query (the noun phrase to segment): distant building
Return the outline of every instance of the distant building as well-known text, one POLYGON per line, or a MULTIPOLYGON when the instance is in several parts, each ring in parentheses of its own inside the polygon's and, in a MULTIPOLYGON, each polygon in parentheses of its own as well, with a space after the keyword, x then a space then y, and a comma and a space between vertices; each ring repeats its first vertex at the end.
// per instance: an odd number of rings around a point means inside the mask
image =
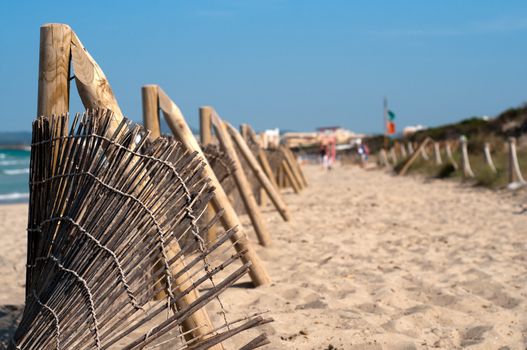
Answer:
POLYGON ((404 128, 402 133, 404 138, 411 135, 418 131, 424 130, 428 128, 427 127, 422 125, 418 125, 420 124, 413 126, 408 126, 404 128))
POLYGON ((344 129, 339 126, 329 126, 325 127, 318 127, 316 132, 290 132, 283 134, 281 142, 290 147, 309 147, 318 145, 329 137, 336 140, 336 145, 351 144, 354 140, 364 138, 365 134, 358 134, 350 130, 344 129))

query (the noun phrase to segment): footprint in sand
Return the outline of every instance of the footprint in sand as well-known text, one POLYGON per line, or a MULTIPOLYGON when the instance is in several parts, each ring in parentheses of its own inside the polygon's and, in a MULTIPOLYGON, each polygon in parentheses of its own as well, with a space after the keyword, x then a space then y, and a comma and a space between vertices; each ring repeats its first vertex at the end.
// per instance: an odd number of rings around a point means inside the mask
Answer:
POLYGON ((465 347, 481 343, 485 340, 484 335, 485 333, 493 328, 492 326, 476 326, 468 329, 462 334, 460 344, 461 347, 465 347))

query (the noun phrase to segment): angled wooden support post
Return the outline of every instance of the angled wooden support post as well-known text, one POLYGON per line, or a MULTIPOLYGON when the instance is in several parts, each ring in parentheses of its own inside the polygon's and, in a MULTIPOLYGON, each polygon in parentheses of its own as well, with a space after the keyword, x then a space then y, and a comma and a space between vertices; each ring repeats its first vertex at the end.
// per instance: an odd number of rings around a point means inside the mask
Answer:
MULTIPOLYGON (((247 124, 241 124, 240 127, 240 132, 241 136, 246 143, 250 141, 252 138, 250 126, 247 124)), ((268 195, 266 189, 262 186, 260 186, 259 191, 259 205, 263 208, 267 205, 268 199, 268 195)), ((258 148, 259 149, 260 148, 258 143, 257 142, 258 148)), ((253 153, 252 149, 251 151, 251 155, 253 153)))
POLYGON ((408 170, 410 167, 415 161, 421 153, 421 149, 425 147, 431 140, 428 136, 419 146, 408 159, 404 164, 400 171, 399 170, 398 175, 405 175, 408 170))
POLYGON ((297 160, 296 157, 291 150, 287 147, 283 146, 283 148, 285 151, 286 155, 289 159, 289 162, 294 172, 295 173, 302 188, 308 187, 308 183, 303 171, 300 166, 300 164, 297 160))
POLYGON ((453 156, 451 146, 449 141, 446 141, 445 144, 445 149, 448 160, 454 168, 455 169, 457 170, 459 166, 458 165, 453 156))
POLYGON ((484 153, 485 161, 488 167, 490 168, 493 173, 497 173, 497 170, 494 163, 491 155, 490 144, 489 142, 485 142, 484 147, 484 153))
POLYGON ((240 259, 245 263, 250 263, 249 274, 254 286, 264 285, 270 283, 270 279, 264 266, 243 230, 243 227, 233 207, 215 174, 203 153, 198 143, 188 125, 181 111, 177 106, 159 86, 158 89, 160 107, 171 130, 183 145, 191 152, 196 152, 198 157, 205 163, 203 174, 210 180, 214 190, 214 196, 211 201, 216 212, 223 210, 224 212, 220 219, 226 230, 235 227, 239 229, 231 238, 237 252, 245 252, 240 259))
POLYGON ((256 138, 256 134, 248 124, 242 124, 246 126, 245 127, 246 132, 248 136, 252 141, 254 143, 258 145, 258 159, 261 165, 267 176, 277 191, 279 188, 277 181, 277 175, 273 173, 273 172, 263 145, 263 139, 257 140, 256 138))
MULTIPOLYGON (((207 145, 212 143, 212 121, 211 119, 213 110, 212 107, 207 106, 203 106, 199 108, 200 126, 200 137, 202 145, 207 145)), ((217 225, 213 225, 213 226, 209 228, 208 235, 208 241, 213 242, 217 239, 218 229, 217 225)), ((207 207, 205 215, 207 221, 212 220, 216 213, 212 205, 210 203, 207 207)))
POLYGON ((288 166, 295 181, 300 191, 301 190, 305 187, 302 177, 297 168, 295 163, 297 163, 295 159, 291 156, 290 151, 286 146, 280 144, 279 149, 282 154, 284 159, 288 165, 288 166))
POLYGON ((266 175, 243 138, 234 127, 227 123, 226 124, 227 128, 239 150, 246 160, 254 174, 259 181, 261 185, 265 190, 277 210, 285 221, 290 221, 290 216, 289 209, 266 175))
POLYGON ((86 109, 90 109, 103 108, 113 111, 113 118, 109 127, 110 131, 115 130, 123 119, 123 114, 119 106, 109 83, 105 75, 102 70, 83 45, 75 33, 72 31, 72 41, 71 45, 72 59, 72 63, 75 76, 75 81, 79 95, 83 104, 86 109))
POLYGON ((516 147, 516 140, 513 136, 508 139, 509 157, 508 156, 509 167, 509 183, 513 183, 517 182, 518 183, 525 184, 525 181, 522 175, 519 164, 517 156, 516 147))
POLYGON ((462 159, 461 166, 462 164, 462 177, 466 179, 469 178, 473 178, 474 174, 471 168, 470 162, 469 160, 467 144, 467 139, 465 135, 460 136, 460 143, 462 159))
POLYGON ((263 219, 260 209, 257 204, 243 168, 224 123, 215 112, 212 117, 213 125, 217 137, 221 145, 225 151, 234 162, 235 168, 233 175, 237 187, 258 238, 260 245, 267 246, 271 244, 271 238, 263 219))
MULTIPOLYGON (((144 85, 141 90, 142 98, 143 122, 145 126, 150 132, 150 138, 154 140, 161 136, 160 129, 159 100, 157 85, 144 85)), ((208 314, 205 309, 198 309, 183 325, 184 331, 189 332, 186 339, 199 338, 203 338, 210 334, 214 328, 208 314)), ((192 291, 176 302, 177 307, 181 309, 189 305, 199 298, 199 293, 195 288, 192 291)), ((189 273, 185 272, 179 277, 175 279, 177 287, 180 292, 184 291, 192 285, 193 281, 189 273)), ((171 258, 178 254, 181 250, 177 240, 173 240, 168 248, 167 257, 171 258)), ((185 268, 185 264, 184 259, 180 259, 172 268, 174 276, 180 271, 185 268)), ((224 348, 220 344, 213 349, 219 350, 224 348)), ((156 296, 156 298, 162 298, 165 296, 161 293, 156 296)))
POLYGON ((284 176, 284 180, 289 182, 290 185, 293 189, 296 194, 300 193, 301 189, 300 185, 294 175, 291 168, 289 163, 284 159, 282 161, 282 165, 284 176))

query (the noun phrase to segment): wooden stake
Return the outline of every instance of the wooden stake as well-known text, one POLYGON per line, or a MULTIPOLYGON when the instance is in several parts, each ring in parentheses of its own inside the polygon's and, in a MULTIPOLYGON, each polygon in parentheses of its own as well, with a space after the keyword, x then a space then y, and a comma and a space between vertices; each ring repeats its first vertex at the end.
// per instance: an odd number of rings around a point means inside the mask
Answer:
POLYGON ((244 140, 234 127, 227 123, 225 123, 229 132, 234 140, 244 158, 245 158, 251 169, 263 188, 269 196, 272 202, 277 210, 285 221, 289 221, 290 217, 289 210, 287 206, 273 186, 271 182, 265 174, 260 165, 244 140))
POLYGON ((158 90, 160 107, 170 128, 174 134, 190 152, 196 152, 205 165, 204 170, 204 176, 210 179, 211 183, 215 189, 214 191, 215 195, 212 200, 213 207, 216 211, 225 210, 220 220, 226 229, 238 227, 238 231, 232 236, 235 247, 238 252, 245 252, 241 259, 244 263, 251 262, 249 273, 253 283, 256 286, 264 285, 270 283, 270 279, 263 264, 245 235, 242 225, 231 203, 198 144, 186 122, 183 115, 177 106, 158 85, 158 90))
POLYGON ((484 147, 484 155, 486 163, 491 170, 492 172, 497 173, 497 170, 492 159, 491 153, 490 150, 490 146, 489 142, 485 142, 484 147))
POLYGON ((421 153, 421 149, 425 147, 431 140, 428 136, 412 154, 405 163, 401 169, 398 173, 398 175, 405 175, 408 170, 413 163, 421 153))
POLYGON ((219 141, 224 150, 234 162, 235 166, 234 174, 234 179, 239 192, 258 238, 260 245, 267 246, 271 244, 271 239, 268 231, 265 225, 259 208, 253 194, 252 190, 240 161, 229 136, 224 122, 215 114, 213 114, 212 118, 214 130, 219 141))
POLYGON ((471 168, 469 159, 468 155, 467 142, 466 136, 462 135, 460 138, 461 147, 462 161, 461 163, 462 167, 462 174, 463 178, 473 178, 474 174, 471 168))

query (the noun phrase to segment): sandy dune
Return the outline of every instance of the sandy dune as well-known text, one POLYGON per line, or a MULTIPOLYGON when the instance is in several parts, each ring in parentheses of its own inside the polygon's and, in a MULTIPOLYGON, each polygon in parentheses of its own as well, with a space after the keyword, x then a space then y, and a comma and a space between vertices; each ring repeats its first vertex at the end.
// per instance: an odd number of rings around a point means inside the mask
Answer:
MULTIPOLYGON (((524 192, 515 197, 467 187, 444 181, 426 181, 416 178, 397 178, 380 171, 369 171, 344 166, 324 174, 318 167, 308 166, 306 170, 311 186, 299 195, 288 192, 284 194, 294 216, 293 222, 284 223, 271 207, 266 207, 266 217, 274 239, 272 248, 257 248, 273 279, 273 285, 256 289, 247 288, 248 277, 221 296, 231 319, 268 309, 275 322, 264 327, 273 343, 267 349, 426 349, 430 348, 453 349, 459 348, 482 349, 525 349, 527 342, 527 213, 522 212, 521 202, 527 199, 524 192)), ((27 210, 23 205, 0 206, 0 233, 2 237, 0 248, 0 328, 9 325, 10 305, 22 305, 24 292, 25 232, 27 210)), ((209 310, 216 320, 220 317, 215 306, 209 310)))

